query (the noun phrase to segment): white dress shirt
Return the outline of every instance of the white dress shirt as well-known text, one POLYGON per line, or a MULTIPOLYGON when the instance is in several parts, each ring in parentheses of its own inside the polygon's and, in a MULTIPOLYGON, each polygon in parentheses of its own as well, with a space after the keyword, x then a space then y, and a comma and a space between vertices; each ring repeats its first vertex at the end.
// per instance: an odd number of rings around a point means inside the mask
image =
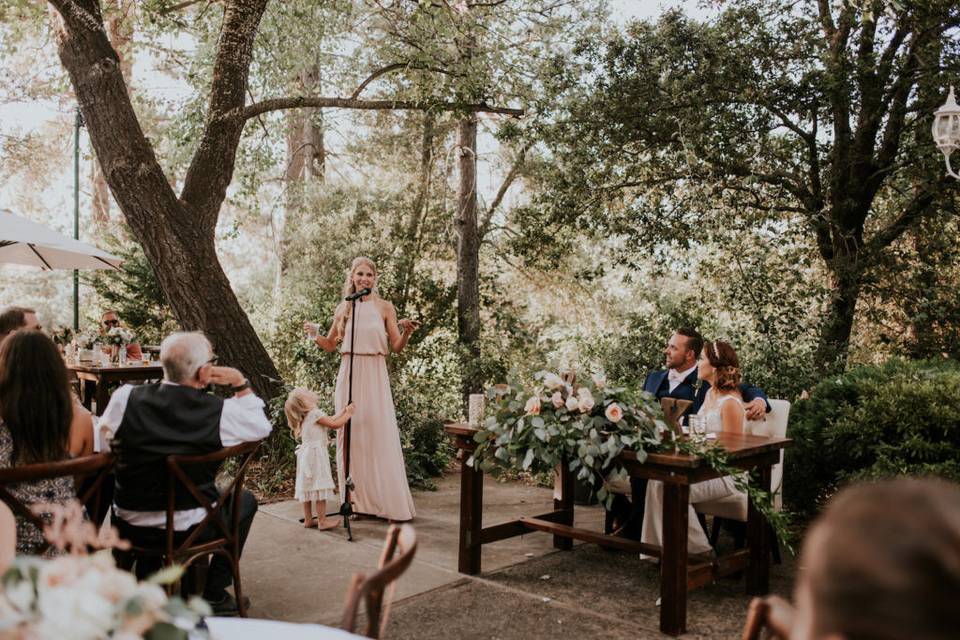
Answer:
MULTIPOLYGON (((220 421, 220 439, 225 448, 245 442, 261 440, 270 434, 272 427, 263 410, 264 402, 252 392, 243 396, 229 398, 224 401, 220 421)), ((101 449, 108 449, 110 441, 121 424, 133 385, 127 384, 122 386, 114 392, 103 414, 96 423, 96 439, 101 449)), ((115 503, 112 508, 118 516, 132 525, 144 527, 166 528, 166 511, 132 511, 119 508, 115 503)), ((174 530, 183 531, 202 521, 206 513, 203 507, 193 509, 176 511, 174 515, 174 530)), ((165 380, 161 384, 177 384, 165 380)))
POLYGON ((668 370, 668 378, 669 392, 673 392, 692 372, 696 370, 697 365, 695 364, 686 370, 678 372, 673 369, 668 370))

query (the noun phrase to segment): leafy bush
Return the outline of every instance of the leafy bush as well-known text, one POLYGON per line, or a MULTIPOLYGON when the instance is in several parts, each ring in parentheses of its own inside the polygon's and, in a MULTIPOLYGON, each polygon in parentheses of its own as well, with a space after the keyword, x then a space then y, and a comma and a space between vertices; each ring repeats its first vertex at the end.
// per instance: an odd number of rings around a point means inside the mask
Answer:
POLYGON ((960 366, 952 361, 907 361, 893 359, 880 366, 860 366, 842 375, 821 381, 806 399, 797 403, 791 413, 789 434, 795 444, 786 451, 785 498, 793 511, 808 518, 843 484, 856 479, 875 478, 904 474, 937 475, 960 481, 960 366))

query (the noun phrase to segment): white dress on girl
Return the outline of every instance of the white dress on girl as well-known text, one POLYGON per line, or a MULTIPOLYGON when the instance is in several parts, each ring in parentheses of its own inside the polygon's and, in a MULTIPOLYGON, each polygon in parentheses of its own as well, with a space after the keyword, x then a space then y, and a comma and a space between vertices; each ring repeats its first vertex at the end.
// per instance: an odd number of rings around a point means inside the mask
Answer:
POLYGON ((317 422, 320 418, 325 417, 325 413, 319 409, 313 409, 305 416, 301 430, 301 442, 296 449, 296 470, 295 499, 301 502, 308 502, 334 499, 336 494, 330 466, 328 447, 328 429, 317 422))
MULTIPOLYGON (((697 517, 694 504, 716 500, 741 491, 735 488, 731 475, 691 484, 689 491, 688 522, 688 554, 704 554, 712 551, 712 547, 697 517)), ((662 547, 663 539, 662 531, 663 499, 663 482, 651 480, 647 484, 641 538, 642 542, 662 547)), ((708 431, 717 432, 722 431, 721 406, 728 401, 735 401, 744 412, 743 403, 736 395, 722 395, 713 408, 707 412, 702 405, 697 414, 705 416, 708 431)))

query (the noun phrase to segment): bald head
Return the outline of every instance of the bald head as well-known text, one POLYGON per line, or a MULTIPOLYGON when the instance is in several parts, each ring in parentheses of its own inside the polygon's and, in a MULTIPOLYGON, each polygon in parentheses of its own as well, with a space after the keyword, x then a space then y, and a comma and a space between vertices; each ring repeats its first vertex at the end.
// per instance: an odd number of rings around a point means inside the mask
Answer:
POLYGON ((200 332, 178 332, 172 334, 163 340, 160 351, 160 359, 164 372, 165 379, 173 383, 195 386, 199 383, 197 373, 212 357, 212 346, 204 334, 200 332))

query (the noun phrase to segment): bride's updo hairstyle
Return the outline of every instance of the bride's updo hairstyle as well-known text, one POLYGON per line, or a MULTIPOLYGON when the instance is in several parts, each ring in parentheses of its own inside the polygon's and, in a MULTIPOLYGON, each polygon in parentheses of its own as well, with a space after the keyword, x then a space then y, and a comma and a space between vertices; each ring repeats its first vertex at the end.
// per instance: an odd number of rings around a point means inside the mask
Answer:
POLYGON ((728 391, 737 389, 742 381, 738 356, 733 348, 729 343, 721 341, 705 341, 704 348, 708 361, 716 370, 714 386, 720 390, 728 391))

